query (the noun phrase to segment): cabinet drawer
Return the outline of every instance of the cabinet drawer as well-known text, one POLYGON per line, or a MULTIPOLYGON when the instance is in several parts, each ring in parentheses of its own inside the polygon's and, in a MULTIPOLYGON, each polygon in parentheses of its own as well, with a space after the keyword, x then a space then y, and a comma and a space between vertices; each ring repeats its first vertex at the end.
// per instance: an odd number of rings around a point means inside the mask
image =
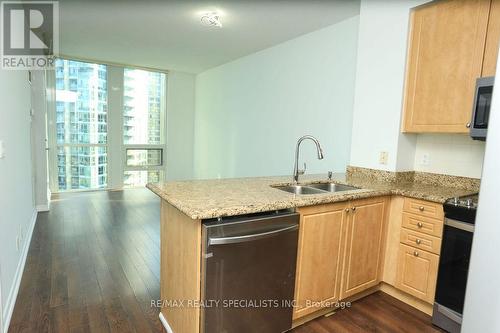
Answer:
POLYGON ((401 228, 401 242, 407 245, 412 246, 418 249, 425 250, 439 255, 441 246, 441 239, 437 237, 428 235, 420 232, 418 232, 404 228, 401 228))
POLYGON ((437 255, 424 251, 402 244, 400 244, 398 259, 398 269, 397 274, 396 287, 403 291, 427 302, 432 304, 434 300, 435 294, 439 258, 437 255))
POLYGON ((406 212, 416 214, 421 216, 433 218, 443 220, 444 218, 443 206, 441 204, 415 199, 409 198, 405 198, 403 210, 406 212))
POLYGON ((414 214, 404 213, 403 214, 402 226, 411 230, 417 231, 423 233, 441 238, 442 237, 443 227, 444 221, 420 216, 414 214))

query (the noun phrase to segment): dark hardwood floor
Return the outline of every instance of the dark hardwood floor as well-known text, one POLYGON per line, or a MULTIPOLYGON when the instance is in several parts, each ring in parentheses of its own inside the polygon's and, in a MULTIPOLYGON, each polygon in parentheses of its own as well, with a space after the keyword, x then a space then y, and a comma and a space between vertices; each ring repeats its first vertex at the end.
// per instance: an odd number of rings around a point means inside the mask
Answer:
POLYGON ((418 333, 445 332, 431 325, 431 318, 427 315, 400 301, 382 292, 377 292, 364 298, 352 303, 351 307, 340 310, 327 317, 321 317, 296 328, 290 332, 297 333, 327 333, 331 332, 340 333, 353 333, 357 332, 361 333, 370 332, 393 333, 418 333))
POLYGON ((151 192, 145 189, 134 189, 125 191, 76 193, 60 195, 52 202, 50 212, 39 214, 36 224, 9 332, 158 332, 162 331, 157 309, 150 306, 152 300, 159 299, 160 252, 159 247, 159 199, 151 192))
MULTIPOLYGON (((160 298, 159 285, 160 259, 159 242, 159 199, 147 189, 135 189, 126 191, 77 193, 60 195, 54 198, 50 213, 39 213, 9 331, 11 332, 163 332, 158 316, 159 310, 151 306, 151 301, 160 298)), ((377 293, 354 303, 352 307, 338 312, 331 316, 320 318, 294 329, 292 333, 318 332, 436 332, 426 315, 383 293, 377 293)))

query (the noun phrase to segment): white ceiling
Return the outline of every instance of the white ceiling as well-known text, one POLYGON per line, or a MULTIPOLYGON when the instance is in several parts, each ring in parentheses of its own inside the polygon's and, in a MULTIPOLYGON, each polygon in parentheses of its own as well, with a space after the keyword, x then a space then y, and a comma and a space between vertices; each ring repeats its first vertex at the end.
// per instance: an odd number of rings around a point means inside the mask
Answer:
POLYGON ((60 54, 66 56, 163 69, 197 73, 340 21, 359 14, 359 0, 325 0, 321 1, 309 0, 267 1, 259 0, 247 1, 230 0, 209 1, 199 0, 173 1, 169 0, 157 1, 145 0, 141 1, 107 0, 96 1, 82 0, 61 0, 60 5, 60 54), (222 13, 223 28, 211 28, 200 25, 200 12, 216 10, 222 13))

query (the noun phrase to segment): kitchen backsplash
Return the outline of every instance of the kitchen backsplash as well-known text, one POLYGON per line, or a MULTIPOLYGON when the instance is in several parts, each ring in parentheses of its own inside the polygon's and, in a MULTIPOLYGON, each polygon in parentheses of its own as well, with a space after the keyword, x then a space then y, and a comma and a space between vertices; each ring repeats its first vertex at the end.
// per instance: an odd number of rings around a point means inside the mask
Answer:
POLYGON ((436 173, 476 178, 481 178, 485 147, 485 143, 480 141, 473 140, 468 136, 464 134, 418 134, 415 155, 414 170, 423 172, 436 173))

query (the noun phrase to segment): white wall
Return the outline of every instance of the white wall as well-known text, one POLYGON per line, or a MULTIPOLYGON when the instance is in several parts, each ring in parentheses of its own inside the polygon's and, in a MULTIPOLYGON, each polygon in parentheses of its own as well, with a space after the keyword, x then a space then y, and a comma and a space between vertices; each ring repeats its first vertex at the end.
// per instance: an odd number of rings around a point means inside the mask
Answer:
POLYGON ((295 146, 298 138, 305 134, 315 135, 320 141, 325 151, 325 159, 318 162, 312 142, 303 142, 302 161, 308 162, 308 172, 344 171, 349 158, 357 42, 358 17, 353 17, 329 27, 316 31, 199 74, 196 81, 195 154, 195 175, 199 178, 275 175, 292 174, 295 146))
POLYGON ((188 179, 193 178, 194 131, 195 93, 195 76, 192 74, 171 71, 167 77, 167 137, 166 160, 166 180, 173 180, 188 179))
POLYGON ((351 165, 370 168, 394 171, 412 170, 414 165, 414 154, 416 142, 416 136, 400 133, 404 79, 406 63, 407 43, 410 9, 429 0, 385 1, 361 0, 358 57, 356 79, 353 123, 350 161, 351 165), (386 166, 379 163, 379 154, 382 150, 388 152, 388 162, 386 166))
MULTIPOLYGON (((488 333, 500 332, 500 284, 500 267, 498 263, 497 254, 499 250, 500 236, 500 225, 498 215, 499 200, 498 193, 500 186, 500 154, 500 90, 497 86, 493 93, 492 110, 490 117, 482 181, 481 185, 479 203, 470 264, 464 309, 462 333, 473 333, 477 332, 488 333)), ((500 76, 500 66, 498 66, 496 76, 500 76)))
POLYGON ((484 142, 472 140, 468 135, 462 134, 418 134, 417 139, 414 170, 418 171, 429 172, 476 178, 481 178, 485 146, 484 142), (425 164, 424 160, 428 160, 428 164, 425 164))
POLYGON ((29 239, 31 224, 36 215, 33 199, 30 134, 30 89, 26 71, 14 71, 0 70, 0 140, 4 141, 5 151, 5 157, 0 160, 0 268, 1 275, 0 280, 2 287, 3 322, 5 326, 8 321, 7 317, 12 311, 24 263, 25 247, 29 239), (16 249, 16 237, 22 232, 24 236, 19 250, 16 249))

